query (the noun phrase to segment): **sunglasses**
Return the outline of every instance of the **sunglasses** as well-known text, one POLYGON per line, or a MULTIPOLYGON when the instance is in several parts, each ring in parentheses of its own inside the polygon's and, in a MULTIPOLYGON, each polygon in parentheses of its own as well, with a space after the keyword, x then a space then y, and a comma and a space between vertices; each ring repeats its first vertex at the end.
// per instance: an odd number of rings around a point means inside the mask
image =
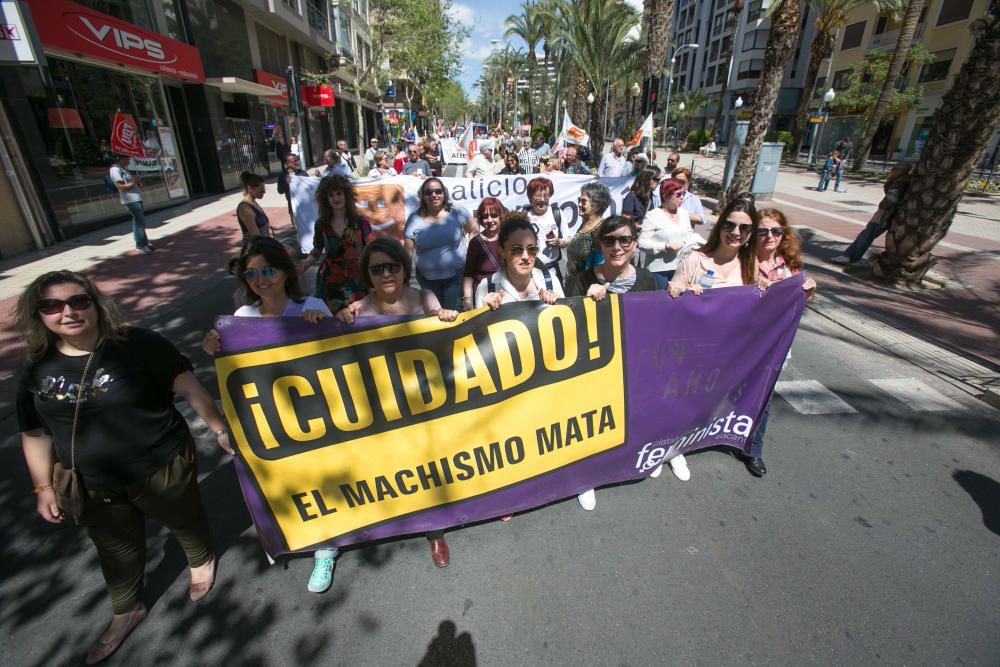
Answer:
POLYGON ((721 229, 726 232, 732 232, 738 228, 741 235, 749 234, 752 230, 752 224, 744 223, 740 224, 727 220, 721 223, 721 229))
POLYGON ((41 314, 50 315, 61 314, 68 304, 73 311, 81 311, 89 309, 93 304, 93 300, 90 295, 82 294, 72 296, 65 300, 55 299, 41 299, 38 305, 38 310, 41 314))
POLYGON ((395 275, 399 273, 402 268, 402 264, 395 262, 388 262, 369 266, 368 270, 371 275, 378 276, 386 274, 395 275))
POLYGON ((775 227, 773 228, 762 228, 757 230, 757 235, 762 238, 766 238, 769 234, 776 238, 782 237, 784 229, 780 227, 775 227))
POLYGON ((624 249, 632 245, 635 241, 637 237, 630 235, 608 235, 604 236, 601 236, 599 240, 602 245, 609 247, 613 247, 617 244, 624 249))
POLYGON ((244 277, 248 280, 255 280, 259 277, 262 276, 266 278, 272 278, 276 276, 279 270, 277 268, 270 266, 265 266, 259 270, 254 268, 249 268, 244 270, 244 277))
POLYGON ((433 195, 442 195, 445 191, 441 188, 429 188, 424 190, 424 196, 433 195))
POLYGON ((513 257, 520 257, 526 251, 529 256, 533 258, 537 256, 540 248, 536 245, 523 246, 515 245, 510 248, 509 254, 513 257))

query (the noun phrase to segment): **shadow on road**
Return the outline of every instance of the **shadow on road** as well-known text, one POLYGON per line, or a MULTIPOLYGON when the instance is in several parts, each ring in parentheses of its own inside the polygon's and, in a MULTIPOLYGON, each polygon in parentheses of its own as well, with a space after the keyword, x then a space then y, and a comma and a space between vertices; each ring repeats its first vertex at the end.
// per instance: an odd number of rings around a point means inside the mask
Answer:
POLYGON ((952 473, 953 479, 961 486, 978 505, 982 513, 982 518, 984 526, 995 534, 1000 535, 1000 483, 987 476, 968 470, 957 470, 952 473))
POLYGON ((465 632, 456 635, 457 627, 453 621, 445 620, 440 623, 437 634, 431 641, 424 656, 417 665, 421 667, 474 667, 477 663, 476 659, 475 646, 469 633, 465 632))

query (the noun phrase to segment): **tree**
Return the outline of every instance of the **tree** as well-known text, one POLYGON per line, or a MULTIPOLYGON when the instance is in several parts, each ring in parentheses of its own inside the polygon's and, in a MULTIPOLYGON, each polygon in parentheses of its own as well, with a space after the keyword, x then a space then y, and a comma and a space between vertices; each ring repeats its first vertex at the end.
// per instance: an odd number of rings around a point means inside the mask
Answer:
MULTIPOLYGON (((669 112, 669 117, 685 123, 689 122, 700 110, 716 99, 717 94, 708 92, 703 89, 696 89, 676 93, 671 99, 671 108, 669 112), (679 109, 682 102, 684 106, 683 110, 679 109)), ((679 136, 685 136, 682 131, 679 136)))
MULTIPOLYGON (((716 110, 716 114, 713 122, 712 131, 718 133, 721 129, 722 117, 724 110, 724 104, 729 81, 729 74, 728 70, 726 75, 723 79, 721 88, 719 94, 719 103, 716 110)), ((734 0, 727 26, 737 27, 744 5, 744 0, 734 0)), ((723 63, 727 64, 731 61, 736 33, 735 32, 731 35, 729 40, 724 40, 721 56, 723 63)))
POLYGON ((433 112, 448 125, 458 122, 464 122, 467 118, 471 105, 460 83, 452 79, 435 83, 427 87, 427 95, 433 112))
MULTIPOLYGON (((522 5, 522 13, 508 16, 505 22, 506 29, 505 37, 517 36, 527 44, 527 80, 528 84, 527 109, 533 120, 534 114, 532 95, 534 88, 534 77, 537 64, 536 50, 543 37, 543 22, 542 15, 533 2, 525 1, 522 5)), ((515 89, 520 72, 515 72, 515 89)))
MULTIPOLYGON (((647 0, 644 4, 644 12, 648 19, 648 28, 645 35, 645 54, 642 73, 643 81, 651 86, 654 81, 663 81, 663 69, 667 61, 668 50, 671 44, 671 29, 675 0, 647 0)), ((665 86, 660 84, 657 102, 665 92, 665 86)), ((653 112, 657 111, 654 104, 653 112)))
MULTIPOLYGON (((886 51, 874 51, 867 54, 861 64, 852 67, 847 77, 847 88, 839 92, 834 101, 830 103, 831 108, 847 110, 853 113, 869 114, 873 110, 883 91, 882 81, 886 78, 893 55, 886 51)), ((919 85, 905 85, 901 87, 894 87, 890 93, 884 109, 888 113, 895 114, 909 107, 919 104, 923 96, 923 87, 919 85)), ((932 56, 922 45, 916 44, 910 48, 904 59, 913 68, 919 69, 923 64, 933 60, 932 56)))
POLYGON ((909 0, 891 60, 884 80, 879 98, 866 119, 864 133, 858 143, 854 165, 854 169, 858 170, 863 168, 869 156, 874 138, 884 116, 888 112, 892 97, 897 87, 897 82, 901 74, 925 3, 924 0, 909 0))
POLYGON ((803 92, 796 115, 793 130, 794 144, 793 157, 797 156, 801 149, 801 145, 809 129, 808 117, 819 70, 823 60, 829 57, 833 49, 835 35, 848 21, 850 12, 864 4, 872 4, 876 12, 898 13, 901 9, 901 0, 876 0, 870 3, 865 0, 810 0, 809 4, 816 12, 816 34, 810 46, 810 57, 803 83, 803 92))
POLYGON ((918 284, 933 263, 932 250, 948 232, 967 181, 973 169, 984 153, 990 139, 1000 126, 1000 31, 1000 0, 991 0, 986 15, 971 24, 970 31, 975 42, 952 87, 944 96, 930 123, 928 138, 912 173, 907 196, 889 223, 885 249, 873 262, 873 277, 878 281, 912 286, 918 284))
POLYGON ((801 10, 800 0, 776 0, 770 7, 770 28, 763 61, 762 69, 755 95, 755 101, 746 139, 740 153, 728 191, 720 199, 719 205, 722 209, 732 197, 749 189, 752 183, 761 144, 768 129, 776 106, 785 68, 794 51, 798 36, 801 10))

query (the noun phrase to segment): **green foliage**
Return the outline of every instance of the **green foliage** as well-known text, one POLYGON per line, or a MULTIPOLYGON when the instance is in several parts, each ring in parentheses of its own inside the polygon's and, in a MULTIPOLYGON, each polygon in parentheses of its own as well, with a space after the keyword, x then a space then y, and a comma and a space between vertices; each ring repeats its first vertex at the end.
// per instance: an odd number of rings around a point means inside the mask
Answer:
POLYGON ((426 94, 431 105, 446 123, 464 121, 469 112, 470 103, 461 85, 454 80, 449 79, 439 83, 435 83, 427 87, 426 94))
POLYGON ((708 143, 711 138, 711 132, 708 130, 693 130, 686 136, 686 147, 690 150, 696 150, 708 143))
POLYGON ((72 152, 66 140, 66 133, 59 135, 55 144, 55 153, 67 163, 73 163, 75 156, 75 163, 80 166, 101 165, 98 142, 88 135, 72 132, 69 136, 72 147, 72 152))
POLYGON ((541 135, 544 139, 548 137, 552 134, 551 128, 545 125, 534 125, 531 130, 530 135, 533 141, 537 135, 541 135))
POLYGON ((779 142, 784 144, 783 157, 787 158, 791 156, 794 149, 795 140, 793 135, 791 132, 783 131, 771 131, 766 134, 764 140, 768 142, 779 142))
MULTIPOLYGON (((830 106, 835 109, 864 113, 869 112, 877 102, 887 75, 892 55, 892 50, 883 50, 868 53, 862 63, 853 67, 848 77, 848 88, 838 92, 830 106)), ((923 87, 908 81, 916 78, 916 74, 924 64, 932 61, 933 57, 921 44, 915 44, 908 50, 907 59, 910 75, 901 81, 901 86, 892 92, 885 113, 891 115, 918 104, 923 95, 923 87)))

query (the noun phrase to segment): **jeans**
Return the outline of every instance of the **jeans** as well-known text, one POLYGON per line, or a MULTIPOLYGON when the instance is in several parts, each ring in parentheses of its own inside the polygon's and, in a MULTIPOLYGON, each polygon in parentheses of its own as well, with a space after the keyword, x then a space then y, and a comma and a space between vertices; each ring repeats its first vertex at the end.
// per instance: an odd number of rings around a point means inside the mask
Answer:
POLYGON ((149 243, 146 235, 144 213, 142 202, 132 202, 124 204, 125 208, 128 210, 132 217, 132 228, 135 246, 138 250, 144 247, 149 243))
POLYGON ((761 457, 763 448, 763 442, 766 430, 773 397, 773 390, 767 401, 764 409, 752 438, 750 453, 747 455, 751 458, 757 458, 761 457))
POLYGON ((830 170, 824 169, 821 174, 817 188, 818 191, 825 191, 828 186, 830 178, 830 170))
POLYGON ((885 228, 874 222, 869 222, 864 229, 844 252, 844 255, 853 263, 860 261, 874 241, 882 234, 886 232, 885 228))
POLYGON ((441 279, 430 279, 423 276, 418 268, 416 272, 417 280, 421 287, 434 293, 443 309, 462 311, 463 281, 464 268, 459 270, 453 277, 441 279))
POLYGON ((842 177, 844 172, 845 168, 843 164, 837 168, 836 172, 835 191, 839 191, 842 177))

